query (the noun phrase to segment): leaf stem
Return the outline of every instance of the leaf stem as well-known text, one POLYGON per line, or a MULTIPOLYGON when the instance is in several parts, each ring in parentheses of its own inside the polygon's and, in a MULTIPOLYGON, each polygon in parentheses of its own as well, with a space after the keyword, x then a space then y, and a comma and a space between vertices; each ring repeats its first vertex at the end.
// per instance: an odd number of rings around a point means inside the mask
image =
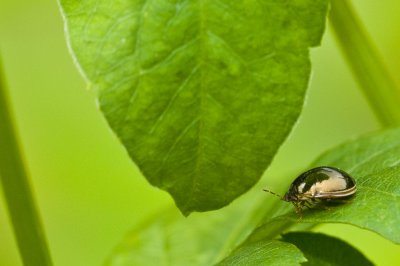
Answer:
POLYGON ((15 126, 8 93, 0 59, 0 175, 6 203, 22 260, 25 266, 30 265, 39 265, 43 266, 52 265, 50 254, 48 250, 45 237, 35 205, 32 192, 29 183, 20 147, 18 141, 17 132, 15 126))
POLYGON ((331 0, 330 22, 332 26, 338 43, 362 90, 383 126, 391 126, 400 125, 400 91, 386 69, 375 47, 367 35, 364 29, 352 7, 350 1, 346 0, 331 0))

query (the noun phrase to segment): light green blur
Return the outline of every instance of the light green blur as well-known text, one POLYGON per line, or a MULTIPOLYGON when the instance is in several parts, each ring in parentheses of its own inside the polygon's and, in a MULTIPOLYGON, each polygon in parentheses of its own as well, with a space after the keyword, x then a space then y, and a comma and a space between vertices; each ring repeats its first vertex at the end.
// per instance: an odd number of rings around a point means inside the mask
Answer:
MULTIPOLYGON (((149 185, 131 162, 123 148, 110 130, 97 109, 93 93, 85 87, 85 83, 73 63, 64 39, 62 20, 55 0, 0 0, 0 48, 17 118, 26 159, 55 265, 66 266, 83 266, 100 265, 116 245, 131 228, 159 210, 173 203, 167 194, 149 185)), ((323 40, 322 47, 312 50, 314 68, 310 91, 302 117, 267 173, 268 186, 285 186, 278 183, 278 177, 295 175, 299 169, 303 169, 325 150, 353 136, 380 128, 378 123, 353 79, 332 38, 329 30, 323 40)), ((374 0, 356 0, 355 5, 397 82, 400 84, 400 75, 395 75, 400 69, 400 17, 397 15, 400 5, 396 0, 385 1, 385 6, 374 0)), ((400 248, 373 233, 342 225, 327 225, 316 229, 326 233, 339 236, 356 246, 378 265, 394 265, 400 261, 400 248)), ((0 206, 0 265, 21 265, 3 202, 0 206)))

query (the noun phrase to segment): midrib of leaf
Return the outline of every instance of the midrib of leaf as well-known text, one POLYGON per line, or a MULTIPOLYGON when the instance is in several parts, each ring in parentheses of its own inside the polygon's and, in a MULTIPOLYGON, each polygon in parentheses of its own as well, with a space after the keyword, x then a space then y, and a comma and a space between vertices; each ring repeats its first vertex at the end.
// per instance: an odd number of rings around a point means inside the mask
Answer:
POLYGON ((204 0, 198 0, 199 18, 199 32, 200 54, 197 64, 199 66, 200 80, 200 100, 200 106, 199 108, 200 112, 198 120, 199 121, 198 130, 198 143, 196 163, 195 172, 191 181, 191 186, 190 191, 187 202, 182 208, 182 210, 187 210, 191 203, 193 199, 196 187, 197 179, 201 170, 201 163, 203 163, 200 158, 204 155, 203 147, 202 134, 203 129, 204 125, 204 118, 202 117, 204 105, 205 95, 205 87, 203 82, 204 74, 204 68, 205 62, 202 61, 202 57, 206 54, 207 49, 206 45, 207 39, 206 41, 204 19, 204 0))

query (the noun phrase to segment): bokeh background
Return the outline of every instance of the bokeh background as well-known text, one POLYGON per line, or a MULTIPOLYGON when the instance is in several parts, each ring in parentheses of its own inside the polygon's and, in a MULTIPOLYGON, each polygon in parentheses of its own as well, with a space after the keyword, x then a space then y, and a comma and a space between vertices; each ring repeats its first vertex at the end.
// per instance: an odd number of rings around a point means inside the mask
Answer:
MULTIPOLYGON (((26 161, 55 265, 60 266, 101 265, 121 239, 137 224, 173 203, 166 193, 150 186, 127 156, 125 151, 111 131, 96 106, 93 92, 86 89, 86 84, 74 65, 66 44, 62 20, 56 0, 0 0, 0 48, 26 161)), ((269 187, 291 181, 299 171, 305 168, 323 151, 357 135, 379 129, 379 124, 354 80, 335 43, 332 33, 328 28, 321 47, 312 50, 313 74, 306 105, 300 120, 288 140, 281 149, 262 182, 267 181, 269 187)), ((400 2, 395 0, 378 1, 370 0, 353 0, 355 7, 393 76, 400 86, 400 17, 398 13, 400 2)), ((359 248, 366 256, 379 265, 400 265, 400 247, 371 232, 346 225, 324 225, 314 229, 348 241, 359 248)), ((10 225, 2 196, 0 206, 0 265, 10 266, 22 265, 10 225)))

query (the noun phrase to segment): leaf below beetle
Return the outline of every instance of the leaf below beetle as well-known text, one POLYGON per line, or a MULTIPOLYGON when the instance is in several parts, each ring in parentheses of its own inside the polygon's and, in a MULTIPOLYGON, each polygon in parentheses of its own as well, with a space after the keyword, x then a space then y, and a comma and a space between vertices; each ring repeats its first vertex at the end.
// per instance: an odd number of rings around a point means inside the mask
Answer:
POLYGON ((247 245, 240 248, 236 250, 229 256, 215 266, 229 266, 233 265, 237 266, 258 265, 280 266, 283 265, 300 265, 300 263, 307 261, 303 254, 294 245, 287 243, 275 240, 264 240, 247 245))
POLYGON ((282 236, 282 241, 284 241, 292 244, 302 251, 308 261, 301 264, 305 266, 329 266, 333 265, 348 266, 373 266, 373 263, 366 258, 362 253, 347 243, 337 238, 318 233, 295 232, 289 233, 282 236))
POLYGON ((272 218, 265 218, 261 226, 256 229, 246 241, 247 243, 276 236, 276 228, 283 230, 294 224, 305 223, 345 223, 373 231, 400 245, 400 229, 398 225, 400 218, 400 161, 399 157, 400 151, 400 129, 393 129, 357 139, 339 146, 320 157, 313 165, 326 165, 338 167, 346 171, 356 180, 357 194, 347 202, 334 206, 330 206, 326 209, 316 207, 310 210, 304 210, 301 219, 293 210, 283 215, 272 218))
POLYGON ((78 63, 91 84, 98 92, 99 105, 109 124, 124 145, 130 156, 150 183, 167 191, 172 195, 177 205, 184 214, 221 208, 246 191, 256 183, 289 133, 301 111, 310 74, 309 48, 319 44, 324 28, 328 0, 281 1, 181 0, 122 0, 118 1, 76 0, 60 0, 68 29, 69 41, 78 63))

